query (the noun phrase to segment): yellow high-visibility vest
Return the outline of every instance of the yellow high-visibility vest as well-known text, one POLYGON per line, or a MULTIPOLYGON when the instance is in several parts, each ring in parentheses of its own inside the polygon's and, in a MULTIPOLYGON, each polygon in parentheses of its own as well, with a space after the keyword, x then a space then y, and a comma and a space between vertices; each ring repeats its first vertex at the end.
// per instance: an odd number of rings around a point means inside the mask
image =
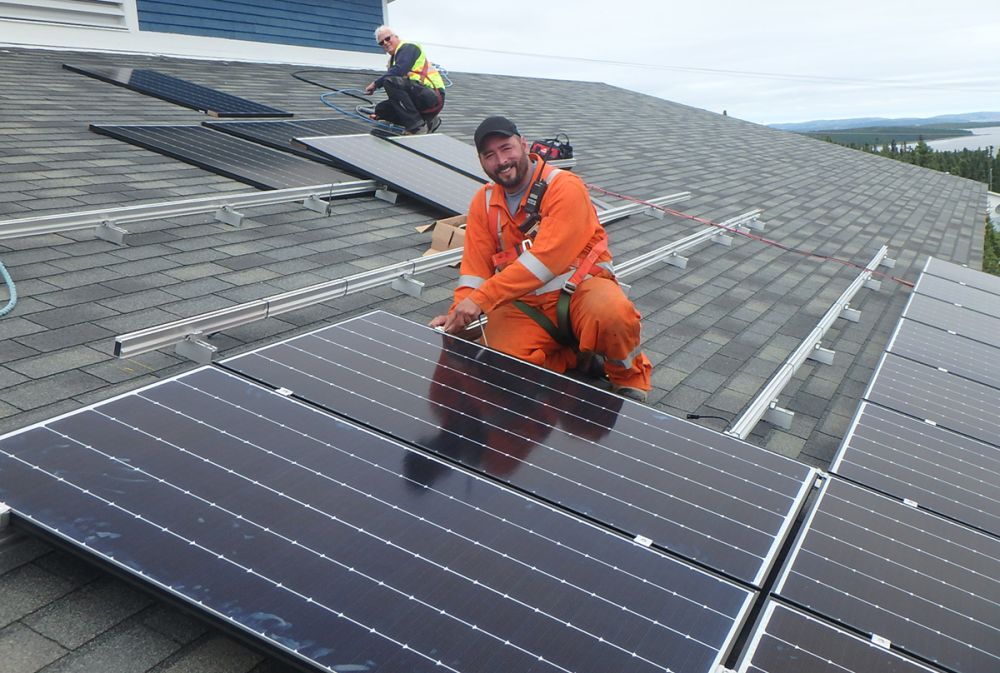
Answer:
POLYGON ((439 72, 430 62, 426 57, 425 52, 419 44, 413 43, 401 42, 392 56, 390 65, 395 65, 395 55, 402 46, 406 44, 411 44, 418 49, 419 55, 407 76, 411 80, 430 88, 437 89, 445 89, 445 84, 439 72))

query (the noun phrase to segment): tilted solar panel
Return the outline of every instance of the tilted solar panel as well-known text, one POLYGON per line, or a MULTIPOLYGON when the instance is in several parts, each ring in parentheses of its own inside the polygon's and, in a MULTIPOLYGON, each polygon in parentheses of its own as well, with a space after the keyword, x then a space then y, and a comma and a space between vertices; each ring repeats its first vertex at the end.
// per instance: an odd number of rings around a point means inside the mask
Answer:
POLYGON ((1000 295, 1000 277, 939 259, 931 257, 927 262, 924 269, 924 273, 963 284, 998 295, 1000 295))
POLYGON ((824 486, 819 499, 791 553, 788 564, 774 591, 778 596, 863 633, 889 641, 892 646, 944 668, 961 673, 994 673, 1000 669, 1000 622, 997 618, 1000 601, 1000 539, 969 528, 833 477, 824 486))
POLYGON ((747 653, 737 669, 737 673, 935 673, 936 670, 914 660, 798 610, 770 600, 764 609, 762 622, 748 645, 747 653))
POLYGON ((802 464, 479 346, 384 313, 378 312, 224 361, 221 365, 441 456, 582 515, 748 583, 760 584, 810 486, 812 472, 802 464))
POLYGON ((439 133, 421 135, 397 136, 390 139, 394 143, 444 165, 464 173, 484 183, 489 181, 479 162, 476 148, 444 134, 439 133))
POLYGON ((898 324, 887 351, 977 382, 1000 389, 1000 334, 997 335, 997 346, 992 346, 913 321, 903 318, 898 324))
POLYGON ((329 671, 594 672, 713 673, 749 609, 751 591, 316 409, 215 368, 203 368, 0 439, 0 499, 13 508, 16 520, 37 527, 304 663, 329 671))
POLYGON ((922 273, 916 284, 914 292, 952 303, 994 317, 1000 317, 1000 296, 984 290, 957 282, 922 273))
POLYGON ((871 385, 865 395, 866 399, 884 406, 1000 447, 1000 417, 997 413, 997 389, 941 371, 934 367, 914 362, 887 352, 876 370, 871 385))
POLYGON ((65 69, 82 74, 147 95, 190 108, 218 117, 292 117, 291 113, 149 69, 63 64, 65 69))
POLYGON ((998 344, 997 337, 1000 332, 1000 318, 996 318, 943 301, 922 295, 912 294, 902 317, 907 318, 994 346, 998 344))
POLYGON ((296 138, 297 142, 314 151, 333 160, 348 170, 387 184, 395 190, 454 214, 463 214, 467 212, 470 202, 482 183, 464 174, 398 146, 391 142, 371 135, 366 134, 326 137, 296 138))
POLYGON ((292 144, 294 138, 304 136, 353 134, 364 133, 366 129, 363 123, 341 117, 341 119, 299 119, 284 121, 239 121, 203 122, 203 125, 213 130, 221 131, 256 143, 316 160, 320 160, 319 156, 315 153, 292 144))
POLYGON ((92 131, 145 148, 261 189, 275 189, 328 184, 358 179, 332 167, 304 159, 241 139, 216 132, 199 125, 167 126, 150 125, 132 126, 113 126, 91 125, 92 131))

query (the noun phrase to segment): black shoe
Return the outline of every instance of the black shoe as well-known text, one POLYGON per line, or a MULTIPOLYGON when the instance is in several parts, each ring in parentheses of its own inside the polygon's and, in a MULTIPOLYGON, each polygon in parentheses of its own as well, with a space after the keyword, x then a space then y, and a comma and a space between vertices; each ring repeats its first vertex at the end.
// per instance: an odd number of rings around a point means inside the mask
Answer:
POLYGON ((581 352, 579 355, 576 369, 584 376, 594 379, 605 379, 605 359, 602 355, 591 352, 581 352))
POLYGON ((645 403, 647 399, 647 392, 637 388, 624 386, 613 385, 612 392, 624 397, 641 403, 645 403))
POLYGON ((436 115, 426 121, 426 133, 430 134, 435 132, 441 125, 441 121, 440 116, 436 115))

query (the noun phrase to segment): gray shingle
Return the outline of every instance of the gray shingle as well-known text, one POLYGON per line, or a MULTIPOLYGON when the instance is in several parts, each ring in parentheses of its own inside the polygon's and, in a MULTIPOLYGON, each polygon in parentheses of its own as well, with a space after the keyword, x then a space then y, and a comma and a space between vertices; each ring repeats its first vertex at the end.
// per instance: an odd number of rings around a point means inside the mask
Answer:
POLYGON ((89 642, 84 646, 70 653, 46 669, 46 673, 93 673, 98 670, 104 673, 132 673, 136 671, 146 671, 165 659, 180 647, 177 643, 139 623, 128 621, 89 642))
POLYGON ((0 576, 0 594, 4 599, 0 604, 0 628, 8 625, 67 593, 73 588, 70 582, 45 571, 33 564, 25 564, 0 576))
POLYGON ((25 358, 18 361, 9 363, 8 367, 31 379, 43 378, 50 375, 74 369, 82 368, 99 361, 106 359, 106 355, 86 345, 75 346, 33 357, 25 358))
POLYGON ((0 669, 6 673, 32 673, 63 656, 67 652, 63 647, 26 627, 16 622, 0 630, 0 669))

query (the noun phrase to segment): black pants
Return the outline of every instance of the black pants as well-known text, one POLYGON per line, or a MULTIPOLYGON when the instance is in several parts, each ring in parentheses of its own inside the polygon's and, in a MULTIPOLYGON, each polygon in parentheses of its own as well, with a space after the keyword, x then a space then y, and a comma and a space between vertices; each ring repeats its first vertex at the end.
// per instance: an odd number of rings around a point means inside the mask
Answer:
POLYGON ((407 78, 399 77, 388 77, 382 82, 388 98, 375 106, 375 113, 377 117, 403 127, 409 131, 418 130, 426 121, 440 112, 444 102, 444 90, 433 90, 407 78))

